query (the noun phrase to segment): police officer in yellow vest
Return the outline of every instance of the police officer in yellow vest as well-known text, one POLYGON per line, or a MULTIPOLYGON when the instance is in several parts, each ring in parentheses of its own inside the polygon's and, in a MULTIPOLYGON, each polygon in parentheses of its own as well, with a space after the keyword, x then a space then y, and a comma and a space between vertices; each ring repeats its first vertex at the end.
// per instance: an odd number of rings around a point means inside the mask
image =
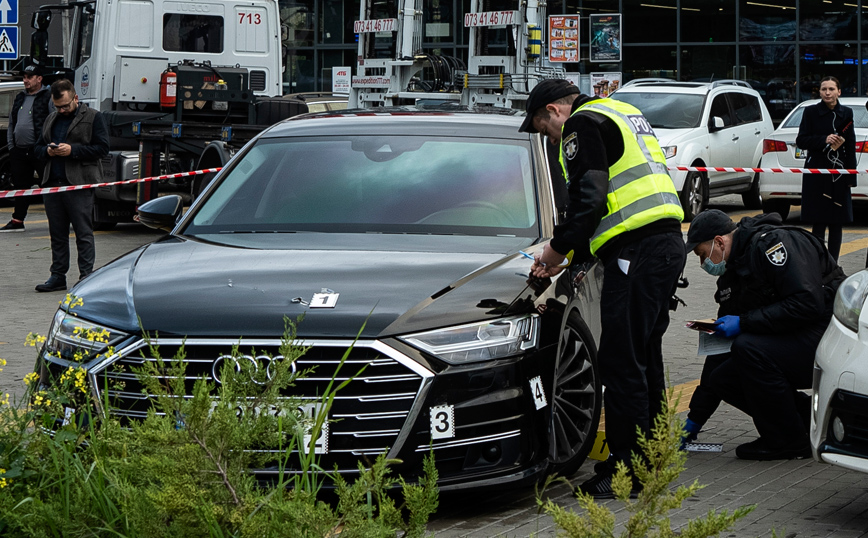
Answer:
MULTIPOLYGON (((599 498, 612 498, 611 478, 618 460, 630 465, 631 452, 638 452, 636 427, 647 433, 660 410, 665 386, 661 339, 669 324, 669 303, 684 265, 686 253, 680 226, 683 215, 677 192, 665 166, 665 157, 648 122, 636 108, 613 99, 602 99, 581 94, 576 86, 564 80, 546 80, 536 85, 526 102, 527 117, 519 130, 543 135, 561 150, 561 163, 568 183, 569 201, 566 219, 555 227, 554 236, 530 269, 536 277, 553 277, 561 271, 559 267, 569 250, 596 255, 605 267, 601 303, 601 333, 598 360, 605 396, 606 435, 611 454, 610 461, 595 465, 595 476, 583 483, 578 489, 599 498)), ((634 478, 634 494, 640 487, 634 478)))

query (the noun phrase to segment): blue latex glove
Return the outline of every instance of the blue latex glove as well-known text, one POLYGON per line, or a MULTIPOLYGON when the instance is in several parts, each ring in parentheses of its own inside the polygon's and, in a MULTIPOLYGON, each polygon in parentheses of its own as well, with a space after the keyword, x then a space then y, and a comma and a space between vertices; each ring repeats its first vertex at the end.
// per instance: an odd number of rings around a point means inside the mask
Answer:
POLYGON ((716 327, 715 334, 727 337, 728 338, 733 338, 737 336, 741 333, 739 316, 728 315, 717 319, 716 322, 716 327))

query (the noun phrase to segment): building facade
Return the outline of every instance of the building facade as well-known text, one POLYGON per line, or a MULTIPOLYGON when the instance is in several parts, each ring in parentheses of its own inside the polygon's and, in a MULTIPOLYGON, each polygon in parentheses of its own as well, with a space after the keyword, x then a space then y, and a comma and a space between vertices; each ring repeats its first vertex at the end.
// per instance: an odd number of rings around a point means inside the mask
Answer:
MULTIPOLYGON (((641 77, 664 77, 687 81, 704 81, 731 77, 747 81, 764 96, 772 116, 779 120, 797 103, 815 96, 821 77, 832 74, 841 81, 844 96, 867 95, 868 82, 868 12, 860 0, 548 0, 548 15, 580 14, 581 62, 562 64, 570 72, 621 72, 623 81, 641 77), (589 18, 590 14, 622 13, 622 62, 612 64, 589 62, 589 18)), ((283 75, 285 93, 331 90, 332 67, 357 65, 357 35, 353 33, 353 22, 359 18, 359 0, 279 0, 283 31, 285 71, 283 75)), ((464 14, 470 10, 470 0, 423 0, 423 48, 429 53, 467 60, 469 31, 464 27, 464 14)), ((28 52, 30 15, 42 2, 23 0, 20 4, 21 48, 28 52)), ((488 46, 492 54, 505 53, 510 48, 507 30, 489 30, 488 46)), ((398 0, 376 0, 372 18, 397 18, 398 0)), ((377 54, 387 57, 394 51, 394 33, 377 36, 377 54)), ((484 0, 485 11, 516 10, 519 0, 484 0)))
MULTIPOLYGON (((621 72, 624 81, 642 77, 664 77, 687 81, 702 81, 735 78, 747 81, 762 94, 772 115, 779 120, 799 101, 815 97, 821 77, 835 75, 841 82, 844 96, 866 95, 868 85, 868 13, 861 0, 549 0, 548 14, 578 14, 583 18, 580 30, 582 61, 564 65, 568 71, 587 73, 594 71, 621 72), (588 62, 589 14, 622 13, 622 61, 614 65, 588 62)), ((355 66, 357 51, 353 23, 359 16, 359 1, 334 0, 281 0, 282 16, 287 32, 284 82, 288 92, 330 90, 332 66, 355 66)), ((470 0, 423 0, 423 46, 426 52, 467 59, 468 30, 463 27, 463 15, 470 9, 470 0)), ((387 0, 375 3, 375 18, 397 17, 397 1, 387 0)), ((517 0, 488 0, 485 10, 517 10, 517 0)), ((488 41, 492 49, 508 47, 506 31, 502 30, 488 41)), ((387 54, 389 38, 377 38, 387 54)))

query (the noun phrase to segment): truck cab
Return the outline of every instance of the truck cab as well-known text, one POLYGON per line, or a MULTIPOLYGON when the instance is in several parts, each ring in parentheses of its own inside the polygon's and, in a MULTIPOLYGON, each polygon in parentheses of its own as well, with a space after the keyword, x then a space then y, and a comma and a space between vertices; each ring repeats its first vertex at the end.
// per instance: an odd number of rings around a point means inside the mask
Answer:
MULTIPOLYGON (((73 81, 81 102, 101 111, 119 110, 160 111, 161 77, 170 67, 186 63, 207 66, 213 79, 221 77, 220 67, 243 68, 248 72, 248 89, 256 96, 279 96, 281 92, 281 59, 280 22, 276 0, 220 1, 121 0, 94 0, 40 8, 60 12, 68 23, 64 29, 63 61, 65 76, 73 81)), ((227 73, 229 87, 241 88, 240 73, 227 73)))

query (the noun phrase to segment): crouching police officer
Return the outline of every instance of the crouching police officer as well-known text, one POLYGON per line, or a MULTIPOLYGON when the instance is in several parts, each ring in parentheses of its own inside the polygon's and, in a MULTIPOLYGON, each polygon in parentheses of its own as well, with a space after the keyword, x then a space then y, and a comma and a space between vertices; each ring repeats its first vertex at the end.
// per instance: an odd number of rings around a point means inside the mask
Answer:
POLYGON ((691 399, 691 413, 696 405, 708 406, 709 393, 750 415, 760 437, 736 448, 737 457, 750 460, 773 460, 810 457, 811 450, 807 433, 811 400, 797 390, 811 387, 814 356, 821 338, 831 319, 835 292, 846 276, 820 240, 801 228, 784 226, 778 213, 742 218, 737 227, 727 215, 718 210, 708 210, 696 216, 688 231, 687 248, 698 255, 703 269, 719 279, 715 298, 721 306, 721 312, 731 312, 717 319, 716 334, 733 339, 730 353, 706 362, 700 385, 705 394, 701 403, 691 399))
POLYGON ((553 237, 531 269, 534 276, 542 278, 555 276, 568 251, 594 254, 603 262, 604 278, 601 299, 601 332, 598 359, 601 379, 605 388, 606 436, 613 459, 595 465, 595 475, 580 486, 581 491, 599 498, 613 498, 611 483, 616 459, 630 465, 631 452, 638 453, 637 428, 648 433, 654 419, 661 409, 665 381, 661 341, 669 323, 669 303, 686 259, 680 225, 683 213, 677 193, 666 168, 664 155, 650 126, 639 110, 623 102, 582 96, 577 87, 564 80, 544 80, 533 89, 526 103, 527 116, 520 131, 542 134, 561 149, 561 163, 568 186, 567 218, 554 229, 553 237))

